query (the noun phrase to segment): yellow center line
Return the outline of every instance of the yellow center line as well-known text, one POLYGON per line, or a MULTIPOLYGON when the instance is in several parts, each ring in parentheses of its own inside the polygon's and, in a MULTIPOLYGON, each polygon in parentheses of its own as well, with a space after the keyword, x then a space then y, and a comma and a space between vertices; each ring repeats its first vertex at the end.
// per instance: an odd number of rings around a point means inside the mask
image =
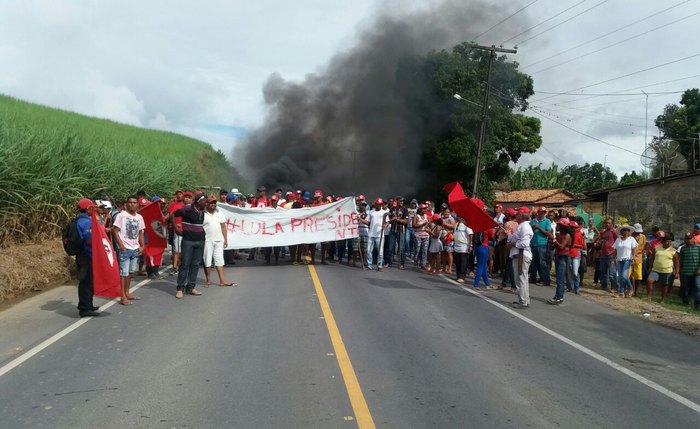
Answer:
POLYGON ((321 284, 314 266, 310 264, 308 267, 312 278, 322 311, 341 372, 355 416, 359 429, 375 429, 375 425, 368 407, 338 328, 321 284))

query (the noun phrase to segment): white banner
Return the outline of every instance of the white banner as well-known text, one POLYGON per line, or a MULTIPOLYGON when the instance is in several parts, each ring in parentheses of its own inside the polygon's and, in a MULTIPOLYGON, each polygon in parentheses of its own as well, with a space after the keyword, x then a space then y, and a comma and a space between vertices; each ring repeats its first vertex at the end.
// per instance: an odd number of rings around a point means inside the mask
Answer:
POLYGON ((358 219, 355 203, 351 196, 340 201, 320 206, 294 209, 250 208, 237 207, 219 203, 218 208, 227 219, 226 225, 228 245, 227 249, 236 249, 281 246, 327 242, 358 237, 358 219))

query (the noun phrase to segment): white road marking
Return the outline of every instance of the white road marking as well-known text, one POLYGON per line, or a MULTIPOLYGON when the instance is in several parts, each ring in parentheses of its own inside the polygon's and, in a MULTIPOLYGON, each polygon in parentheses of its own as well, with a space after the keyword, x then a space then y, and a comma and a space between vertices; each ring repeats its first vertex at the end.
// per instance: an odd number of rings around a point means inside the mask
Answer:
POLYGON ((463 290, 482 299, 543 332, 563 342, 593 358, 630 377, 666 396, 691 409, 696 412, 700 413, 700 405, 652 381, 633 371, 566 337, 540 324, 516 311, 501 304, 486 296, 481 292, 477 292, 441 274, 442 278, 459 287, 463 290))
MULTIPOLYGON (((86 317, 78 320, 70 325, 9 362, 0 368, 0 377, 1 377, 53 344, 86 323, 93 319, 93 317, 86 317)), ((99 307, 101 310, 105 310, 119 302, 120 298, 116 298, 99 307)), ((150 281, 149 279, 145 279, 131 288, 130 291, 135 291, 150 281)))

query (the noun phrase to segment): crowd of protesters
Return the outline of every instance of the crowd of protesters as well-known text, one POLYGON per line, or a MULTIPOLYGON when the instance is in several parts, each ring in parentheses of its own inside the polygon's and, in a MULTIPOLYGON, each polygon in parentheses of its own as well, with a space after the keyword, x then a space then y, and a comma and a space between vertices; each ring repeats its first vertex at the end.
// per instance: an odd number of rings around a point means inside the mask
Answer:
MULTIPOLYGON (((281 258, 294 265, 315 263, 317 254, 320 264, 343 262, 369 270, 383 271, 392 266, 404 271, 410 262, 411 268, 435 275, 442 273, 463 284, 472 277, 474 290, 502 289, 517 294, 516 309, 530 306, 529 284, 550 286, 552 268, 555 274, 555 294, 547 303, 554 305, 562 304, 566 291, 578 294, 584 277, 590 268, 594 270, 593 284, 617 297, 626 298, 638 295, 640 285, 646 285, 646 298, 651 301, 654 286, 662 288, 661 303, 665 300, 675 279, 680 279, 682 303, 688 305, 692 298, 695 310, 700 310, 700 223, 684 236, 684 244, 675 248, 673 235, 654 227, 648 237, 640 224, 615 226, 612 218, 605 219, 603 227, 598 230, 592 217, 585 218, 542 207, 503 208, 499 203, 491 213, 496 227, 475 233, 469 226, 469 220, 460 217, 446 204, 436 205, 430 201, 406 200, 402 197, 376 198, 370 203, 362 194, 355 198, 358 220, 358 237, 322 243, 255 249, 248 249, 248 260, 256 260, 261 254, 266 264, 279 264, 281 258)), ((224 265, 234 265, 241 257, 236 250, 228 249, 225 217, 218 209, 219 204, 250 208, 289 209, 318 206, 340 200, 341 196, 325 195, 320 191, 284 191, 280 188, 270 195, 262 185, 256 195, 221 190, 218 197, 201 192, 176 191, 171 203, 157 196, 148 199, 142 191, 120 202, 80 200, 79 234, 88 242, 90 236, 88 211, 93 208, 113 241, 120 265, 121 289, 120 304, 129 305, 140 298, 129 293, 131 278, 137 274, 160 279, 162 258, 144 257, 144 221, 137 210, 151 203, 159 203, 168 227, 168 239, 172 252, 172 275, 177 275, 176 299, 203 294, 196 288, 199 267, 204 266, 206 288, 212 284, 211 267, 215 267, 220 286, 237 286, 225 277, 224 265)), ((86 294, 88 247, 86 243, 85 255, 77 257, 80 275, 79 308, 80 316, 95 316, 97 308, 92 305, 92 294, 86 294)))

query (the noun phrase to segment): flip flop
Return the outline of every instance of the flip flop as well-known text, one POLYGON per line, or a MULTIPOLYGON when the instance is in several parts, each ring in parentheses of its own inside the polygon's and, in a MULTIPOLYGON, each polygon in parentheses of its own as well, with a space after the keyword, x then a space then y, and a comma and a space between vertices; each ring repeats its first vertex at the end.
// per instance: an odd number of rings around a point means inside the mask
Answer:
POLYGON ((131 295, 133 296, 128 296, 127 299, 131 301, 136 301, 141 300, 141 298, 137 296, 135 296, 131 295))
POLYGON ((211 285, 211 283, 205 283, 204 286, 205 288, 209 288, 211 285))
POLYGON ((120 301, 119 304, 122 305, 131 305, 134 304, 130 301, 120 301))
POLYGON ((234 282, 230 282, 228 283, 224 283, 219 285, 222 287, 227 287, 231 286, 234 287, 238 286, 238 284, 234 282))

